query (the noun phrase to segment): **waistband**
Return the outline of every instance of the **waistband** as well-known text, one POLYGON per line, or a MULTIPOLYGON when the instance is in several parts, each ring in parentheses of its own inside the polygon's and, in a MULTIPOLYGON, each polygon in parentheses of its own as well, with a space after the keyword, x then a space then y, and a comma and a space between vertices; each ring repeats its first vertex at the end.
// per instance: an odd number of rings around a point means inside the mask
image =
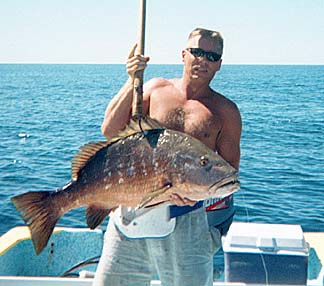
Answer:
POLYGON ((232 205, 233 205, 233 195, 228 196, 228 197, 220 199, 210 199, 199 201, 193 206, 181 206, 171 205, 169 208, 170 214, 170 218, 172 218, 180 216, 195 210, 202 207, 205 207, 207 212, 210 211, 216 211, 219 209, 223 209, 227 208, 232 205))
POLYGON ((172 205, 169 207, 170 213, 170 218, 172 218, 180 216, 185 214, 202 207, 204 202, 205 201, 198 201, 195 205, 191 207, 192 206, 180 206, 172 205))

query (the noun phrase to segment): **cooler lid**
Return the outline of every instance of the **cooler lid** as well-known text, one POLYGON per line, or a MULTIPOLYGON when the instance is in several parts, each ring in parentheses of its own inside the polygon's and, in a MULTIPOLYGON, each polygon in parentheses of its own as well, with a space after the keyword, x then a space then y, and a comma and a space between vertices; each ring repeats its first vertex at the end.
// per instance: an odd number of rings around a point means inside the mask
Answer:
POLYGON ((226 236, 223 240, 223 246, 224 252, 248 252, 279 253, 295 254, 291 252, 295 252, 307 254, 308 252, 308 245, 304 238, 302 229, 300 225, 274 224, 248 223, 238 222, 233 222, 226 236))

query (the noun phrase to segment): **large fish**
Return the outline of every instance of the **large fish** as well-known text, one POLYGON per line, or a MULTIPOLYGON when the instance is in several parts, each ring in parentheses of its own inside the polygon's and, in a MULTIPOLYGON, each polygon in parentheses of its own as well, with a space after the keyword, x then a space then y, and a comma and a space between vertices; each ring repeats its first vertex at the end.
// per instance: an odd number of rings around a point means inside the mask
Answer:
POLYGON ((131 122, 124 131, 113 140, 87 144, 80 148, 79 153, 72 159, 72 181, 65 186, 55 191, 29 192, 16 196, 11 199, 17 209, 30 229, 36 253, 39 254, 47 244, 57 221, 62 215, 71 210, 83 206, 87 206, 86 213, 87 223, 90 228, 95 228, 101 223, 111 210, 121 205, 141 208, 169 201, 170 195, 175 193, 193 200, 200 200, 212 197, 224 197, 239 189, 237 170, 232 167, 222 158, 198 140, 181 132, 163 128, 155 121, 148 118, 140 123, 136 122, 131 122))

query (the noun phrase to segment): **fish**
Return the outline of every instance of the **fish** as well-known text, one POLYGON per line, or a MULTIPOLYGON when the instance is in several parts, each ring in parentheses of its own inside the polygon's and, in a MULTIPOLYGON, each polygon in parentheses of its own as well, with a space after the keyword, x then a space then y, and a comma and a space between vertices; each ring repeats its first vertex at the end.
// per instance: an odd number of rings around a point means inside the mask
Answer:
POLYGON ((213 197, 226 197, 239 189, 238 171, 227 162, 218 154, 201 142, 188 134, 165 128, 157 121, 148 117, 139 121, 132 120, 123 131, 119 132, 117 136, 109 140, 97 142, 91 142, 81 147, 79 151, 72 160, 72 178, 70 182, 54 191, 31 191, 12 197, 11 200, 25 222, 29 226, 36 254, 40 254, 46 246, 57 222, 62 215, 75 208, 86 207, 86 217, 87 225, 92 229, 97 228, 110 212, 120 206, 127 206, 137 208, 146 208, 169 202, 172 194, 177 194, 184 198, 198 201, 213 197))

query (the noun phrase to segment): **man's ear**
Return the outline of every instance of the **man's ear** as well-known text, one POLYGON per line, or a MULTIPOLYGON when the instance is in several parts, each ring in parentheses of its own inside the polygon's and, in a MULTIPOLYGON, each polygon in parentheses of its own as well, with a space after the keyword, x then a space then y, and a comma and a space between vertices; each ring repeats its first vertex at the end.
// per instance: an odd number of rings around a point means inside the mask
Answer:
POLYGON ((219 71, 221 69, 222 63, 222 59, 220 59, 218 65, 217 70, 215 71, 219 71))
POLYGON ((182 50, 182 62, 184 62, 184 59, 186 52, 185 50, 182 50))

